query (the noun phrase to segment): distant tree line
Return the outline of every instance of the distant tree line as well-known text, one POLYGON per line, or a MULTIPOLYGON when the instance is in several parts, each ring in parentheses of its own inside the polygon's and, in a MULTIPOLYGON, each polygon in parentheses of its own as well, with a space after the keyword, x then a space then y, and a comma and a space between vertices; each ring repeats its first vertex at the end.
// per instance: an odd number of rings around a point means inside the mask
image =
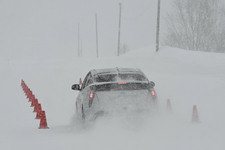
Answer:
POLYGON ((202 51, 225 52, 225 9, 223 0, 174 0, 172 7, 174 11, 167 15, 166 19, 167 25, 167 32, 164 40, 164 44, 169 46, 176 47, 184 49, 202 51))

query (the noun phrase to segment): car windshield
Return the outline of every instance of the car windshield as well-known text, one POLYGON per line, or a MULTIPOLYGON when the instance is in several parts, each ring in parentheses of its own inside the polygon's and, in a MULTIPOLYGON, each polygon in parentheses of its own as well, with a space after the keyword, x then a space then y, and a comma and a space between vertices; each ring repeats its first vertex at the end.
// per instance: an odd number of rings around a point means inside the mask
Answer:
POLYGON ((146 77, 140 74, 130 74, 126 73, 124 74, 99 74, 95 76, 96 83, 97 82, 108 82, 123 81, 147 81, 146 77))

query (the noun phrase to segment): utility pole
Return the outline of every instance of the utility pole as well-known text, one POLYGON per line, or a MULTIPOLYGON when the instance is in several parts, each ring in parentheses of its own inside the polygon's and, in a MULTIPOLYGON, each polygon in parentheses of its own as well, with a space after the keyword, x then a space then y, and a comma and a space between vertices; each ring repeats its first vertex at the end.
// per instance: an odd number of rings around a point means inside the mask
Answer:
POLYGON ((82 58, 83 52, 82 54, 83 48, 82 39, 81 41, 80 39, 80 55, 82 58))
POLYGON ((118 37, 118 49, 117 56, 121 55, 120 54, 120 36, 121 22, 121 13, 122 5, 123 4, 119 3, 119 24, 118 37))
POLYGON ((80 24, 78 22, 78 58, 80 55, 80 24))
POLYGON ((160 0, 158 0, 158 4, 157 17, 157 25, 156 38, 156 52, 158 52, 159 48, 159 39, 160 25, 160 0))
POLYGON ((99 57, 98 46, 98 22, 97 13, 95 14, 96 28, 96 51, 97 59, 99 57))

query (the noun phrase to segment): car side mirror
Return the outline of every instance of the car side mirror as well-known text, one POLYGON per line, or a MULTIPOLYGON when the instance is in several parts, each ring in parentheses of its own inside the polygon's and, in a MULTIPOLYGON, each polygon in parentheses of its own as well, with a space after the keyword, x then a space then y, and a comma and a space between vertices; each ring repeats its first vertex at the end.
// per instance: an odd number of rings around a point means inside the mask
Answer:
POLYGON ((155 85, 156 84, 152 81, 150 81, 149 84, 152 89, 155 85))
POLYGON ((75 84, 73 85, 72 86, 72 90, 79 90, 80 92, 81 89, 79 84, 75 84))

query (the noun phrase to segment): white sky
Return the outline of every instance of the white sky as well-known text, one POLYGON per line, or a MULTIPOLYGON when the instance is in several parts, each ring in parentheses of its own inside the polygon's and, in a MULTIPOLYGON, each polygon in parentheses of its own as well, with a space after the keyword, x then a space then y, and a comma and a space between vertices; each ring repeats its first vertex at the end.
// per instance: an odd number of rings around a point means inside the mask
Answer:
MULTIPOLYGON (((81 37, 84 56, 91 56, 95 55, 95 13, 98 13, 99 46, 100 56, 115 55, 117 50, 118 27, 119 7, 119 2, 122 2, 122 16, 121 39, 121 43, 125 43, 130 49, 134 49, 143 47, 154 44, 155 38, 156 16, 157 0, 93 0, 18 0, 0 0, 0 48, 1 58, 12 59, 40 59, 71 58, 77 56, 77 27, 80 22, 81 37)), ((169 5, 162 1, 162 9, 167 8, 169 5)))

